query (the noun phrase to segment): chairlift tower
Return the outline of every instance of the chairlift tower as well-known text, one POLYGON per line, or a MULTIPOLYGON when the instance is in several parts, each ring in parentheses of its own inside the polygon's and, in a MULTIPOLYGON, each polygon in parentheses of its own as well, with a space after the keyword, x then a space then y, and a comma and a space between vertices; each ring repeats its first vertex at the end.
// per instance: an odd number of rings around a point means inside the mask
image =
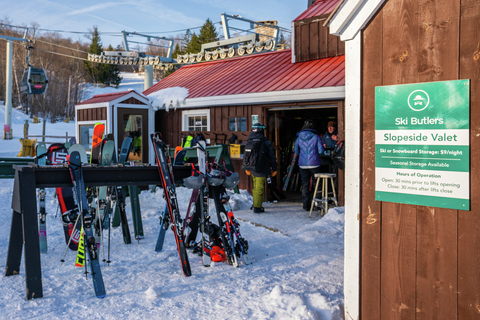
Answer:
POLYGON ((4 139, 12 139, 12 127, 11 129, 12 121, 12 95, 13 85, 12 81, 13 73, 12 69, 13 59, 13 41, 32 42, 26 38, 28 33, 28 28, 25 28, 24 38, 19 38, 0 35, 0 38, 7 39, 6 52, 6 84, 5 107, 5 123, 3 131, 4 133, 4 139))

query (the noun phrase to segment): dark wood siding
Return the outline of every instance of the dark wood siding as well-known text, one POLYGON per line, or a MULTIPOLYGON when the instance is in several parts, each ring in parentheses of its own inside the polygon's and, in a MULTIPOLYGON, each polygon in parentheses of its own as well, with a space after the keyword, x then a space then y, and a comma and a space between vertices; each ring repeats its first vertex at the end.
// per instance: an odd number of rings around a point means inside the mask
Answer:
MULTIPOLYGON (((271 108, 288 107, 302 107, 316 105, 333 105, 337 106, 337 114, 338 130, 340 139, 344 139, 344 101, 320 101, 301 103, 275 104, 255 105, 224 106, 210 107, 210 131, 203 131, 202 134, 214 144, 216 135, 218 139, 217 143, 223 143, 221 134, 225 134, 227 140, 234 134, 238 136, 239 143, 246 140, 251 131, 251 115, 259 115, 259 121, 267 125, 267 132, 264 134, 271 140, 274 145, 282 145, 282 140, 279 144, 275 140, 275 125, 268 125, 275 122, 272 116, 269 117, 267 110, 271 108), (229 117, 247 117, 247 131, 229 131, 229 117)), ((161 132, 165 140, 170 146, 174 147, 181 144, 182 134, 196 134, 196 132, 186 131, 182 131, 182 111, 199 110, 205 110, 207 108, 195 109, 184 109, 170 110, 169 112, 161 111, 157 111, 155 115, 155 131, 161 132)), ((252 182, 241 168, 241 160, 231 159, 236 172, 239 172, 241 178, 239 188, 243 189, 252 190, 252 182)), ((341 204, 343 204, 344 198, 344 171, 339 170, 339 192, 338 197, 341 204)))
POLYGON ((480 45, 480 2, 476 0, 389 0, 370 22, 363 32, 362 136, 361 239, 361 270, 360 314, 362 319, 480 319, 480 201, 477 190, 479 184, 480 134, 480 45), (375 201, 375 142, 374 138, 375 122, 374 86, 452 80, 471 79, 471 172, 471 211, 464 211, 375 201))
POLYGON ((79 109, 77 111, 77 121, 92 121, 103 120, 107 120, 107 107, 98 107, 100 108, 79 109))
POLYGON ((328 27, 324 27, 323 24, 328 15, 297 21, 296 20, 294 26, 295 30, 294 49, 295 50, 296 62, 301 62, 336 56, 345 54, 345 43, 339 40, 339 36, 331 35, 328 27))

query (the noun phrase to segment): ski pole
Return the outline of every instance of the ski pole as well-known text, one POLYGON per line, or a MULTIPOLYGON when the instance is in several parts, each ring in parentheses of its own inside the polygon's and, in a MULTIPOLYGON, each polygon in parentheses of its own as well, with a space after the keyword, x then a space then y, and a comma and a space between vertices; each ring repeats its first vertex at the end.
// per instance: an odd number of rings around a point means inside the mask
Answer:
MULTIPOLYGON (((62 259, 61 260, 62 263, 66 261, 64 259, 65 257, 67 252, 73 236, 74 234, 74 232, 72 232, 69 238, 69 240, 66 248, 62 259)), ((74 225, 73 230, 77 229, 76 228, 76 226, 78 222, 78 220, 80 216, 80 214, 78 214, 74 225)))
MULTIPOLYGON (((107 261, 105 259, 105 254, 103 236, 103 231, 102 233, 103 225, 101 224, 100 211, 100 201, 99 197, 100 191, 99 193, 99 188, 97 188, 97 201, 96 214, 97 226, 99 227, 100 233, 100 241, 102 245, 103 261, 103 262, 107 261)), ((105 208, 104 210, 104 215, 105 213, 105 208)))

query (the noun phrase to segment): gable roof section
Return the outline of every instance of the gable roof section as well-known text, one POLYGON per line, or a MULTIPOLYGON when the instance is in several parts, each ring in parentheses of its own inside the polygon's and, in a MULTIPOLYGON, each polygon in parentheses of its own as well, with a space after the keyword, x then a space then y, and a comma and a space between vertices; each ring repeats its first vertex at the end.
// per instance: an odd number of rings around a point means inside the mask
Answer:
POLYGON ((330 33, 339 36, 342 41, 347 41, 353 39, 368 23, 375 13, 376 13, 386 0, 345 0, 345 1, 329 22, 330 29, 330 33))
POLYGON ((316 2, 305 11, 301 14, 295 19, 293 21, 303 20, 306 19, 319 16, 326 14, 329 14, 334 11, 334 10, 340 1, 341 0, 317 0, 316 2))
POLYGON ((91 98, 81 102, 76 105, 92 104, 108 102, 115 100, 133 92, 137 94, 138 94, 136 91, 132 90, 127 90, 129 91, 116 92, 112 93, 102 94, 96 95, 91 98))
POLYGON ((202 63, 184 66, 179 69, 142 93, 148 95, 159 90, 172 87, 186 87, 189 91, 188 99, 206 97, 234 95, 252 93, 259 93, 341 86, 345 86, 345 55, 292 64, 291 59, 291 50, 282 50, 235 58, 202 63))

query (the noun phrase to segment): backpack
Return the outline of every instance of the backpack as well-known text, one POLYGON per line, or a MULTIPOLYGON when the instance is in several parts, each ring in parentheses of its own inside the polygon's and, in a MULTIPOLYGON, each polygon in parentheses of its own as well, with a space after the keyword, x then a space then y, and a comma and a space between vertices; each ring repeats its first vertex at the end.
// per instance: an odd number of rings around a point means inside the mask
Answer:
POLYGON ((198 132, 195 138, 192 139, 191 144, 192 147, 196 146, 197 143, 201 141, 206 141, 206 140, 202 133, 200 132, 198 132))
POLYGON ((342 140, 338 142, 337 143, 332 152, 332 161, 334 162, 335 166, 339 168, 340 170, 344 170, 345 166, 345 142, 346 141, 342 140))
POLYGON ((242 170, 261 172, 265 167, 268 159, 267 158, 266 150, 264 141, 266 139, 252 139, 247 141, 243 157, 242 166, 242 170))

